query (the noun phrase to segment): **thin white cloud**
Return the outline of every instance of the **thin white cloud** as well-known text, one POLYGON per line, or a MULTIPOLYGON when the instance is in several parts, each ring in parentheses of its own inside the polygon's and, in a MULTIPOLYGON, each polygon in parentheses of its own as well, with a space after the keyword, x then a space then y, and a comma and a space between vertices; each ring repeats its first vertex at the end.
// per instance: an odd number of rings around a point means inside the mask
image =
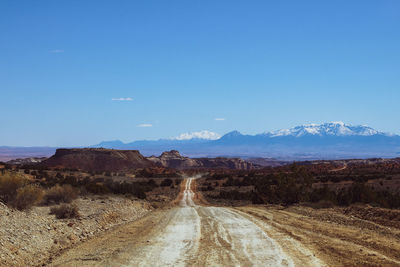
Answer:
POLYGON ((218 121, 224 121, 226 119, 224 118, 216 118, 213 120, 218 121))
POLYGON ((222 137, 217 133, 206 130, 202 130, 202 131, 188 133, 184 133, 172 139, 179 140, 201 139, 212 140, 216 140, 222 137))
POLYGON ((64 50, 60 49, 53 49, 55 50, 51 50, 48 52, 53 53, 64 53, 64 50))
POLYGON ((120 98, 112 98, 112 101, 132 101, 133 99, 134 98, 128 97, 124 97, 126 98, 122 97, 120 98))
POLYGON ((153 125, 148 123, 145 123, 137 125, 137 127, 152 127, 153 125))

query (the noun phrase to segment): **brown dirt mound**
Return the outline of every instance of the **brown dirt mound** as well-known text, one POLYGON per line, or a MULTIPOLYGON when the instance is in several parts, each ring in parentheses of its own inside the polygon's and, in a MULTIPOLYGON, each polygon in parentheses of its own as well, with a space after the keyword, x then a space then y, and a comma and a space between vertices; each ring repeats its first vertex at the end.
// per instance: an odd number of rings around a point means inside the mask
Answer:
POLYGON ((54 155, 41 163, 42 166, 75 169, 86 171, 117 171, 140 168, 152 167, 156 165, 148 160, 136 150, 119 150, 96 148, 84 148, 82 149, 58 149, 54 155))

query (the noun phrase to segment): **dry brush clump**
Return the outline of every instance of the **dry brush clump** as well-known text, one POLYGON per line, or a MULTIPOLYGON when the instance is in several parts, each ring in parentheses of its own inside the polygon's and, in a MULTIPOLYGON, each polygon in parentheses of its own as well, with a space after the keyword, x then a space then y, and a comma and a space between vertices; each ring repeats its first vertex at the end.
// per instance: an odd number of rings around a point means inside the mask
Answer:
POLYGON ((28 183, 28 180, 23 176, 15 173, 9 172, 5 172, 5 173, 0 175, 0 198, 4 203, 8 203, 12 201, 15 197, 18 189, 24 186, 28 183))
POLYGON ((42 189, 38 186, 33 184, 29 184, 29 180, 23 176, 19 174, 7 172, 0 175, 0 200, 14 208, 21 210, 28 209, 42 201, 44 193, 42 189))
POLYGON ((42 189, 39 186, 31 184, 20 188, 17 191, 16 197, 15 198, 11 203, 12 206, 20 210, 28 209, 42 201, 44 193, 42 189))
POLYGON ((63 185, 61 186, 57 184, 49 189, 47 191, 44 198, 44 203, 47 204, 72 203, 71 202, 78 197, 78 193, 77 189, 68 184, 63 185))
POLYGON ((327 208, 335 206, 349 206, 356 203, 362 203, 380 207, 396 209, 400 208, 400 191, 387 188, 382 188, 382 177, 388 173, 395 175, 400 170, 393 167, 388 170, 383 168, 380 173, 373 172, 376 168, 368 167, 367 172, 363 173, 364 169, 364 165, 356 165, 361 166, 358 170, 355 166, 351 166, 353 172, 338 178, 339 173, 332 174, 326 166, 314 166, 293 164, 282 167, 262 169, 245 173, 234 172, 230 173, 213 173, 208 176, 200 188, 203 191, 212 191, 211 183, 221 180, 217 183, 228 189, 220 190, 219 194, 210 194, 210 197, 232 200, 250 200, 255 204, 267 203, 289 205, 301 203, 317 208, 327 208), (339 187, 333 187, 323 182, 337 182, 342 180, 348 180, 347 186, 339 187), (367 181, 379 179, 381 188, 372 187, 367 181), (252 188, 246 192, 242 192, 237 189, 243 186, 251 186, 252 188))
POLYGON ((75 218, 79 218, 80 216, 79 210, 77 206, 74 204, 63 204, 61 205, 52 207, 50 210, 50 214, 54 214, 55 215, 57 219, 75 218))

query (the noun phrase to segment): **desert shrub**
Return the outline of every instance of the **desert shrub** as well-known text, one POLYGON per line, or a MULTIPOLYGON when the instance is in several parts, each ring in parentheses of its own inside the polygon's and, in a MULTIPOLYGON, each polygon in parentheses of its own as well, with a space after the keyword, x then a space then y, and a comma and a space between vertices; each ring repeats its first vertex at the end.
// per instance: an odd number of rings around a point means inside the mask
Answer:
POLYGON ((386 208, 400 208, 400 194, 393 194, 386 190, 377 190, 363 183, 354 183, 348 188, 344 188, 337 192, 331 190, 326 187, 312 190, 309 194, 309 200, 314 203, 317 203, 315 207, 328 203, 337 204, 341 206, 348 206, 355 203, 363 203, 386 208))
POLYGON ((70 185, 68 184, 61 186, 57 184, 58 185, 56 185, 52 187, 46 192, 44 200, 45 204, 55 203, 58 204, 63 202, 64 203, 69 203, 73 200, 77 198, 78 194, 77 190, 70 185))
POLYGON ((102 183, 90 182, 84 186, 87 192, 95 194, 106 194, 110 192, 110 189, 105 185, 102 183))
POLYGON ((206 178, 206 180, 222 180, 227 177, 226 175, 222 174, 214 173, 216 174, 211 175, 211 176, 206 178))
POLYGON ((313 189, 309 194, 309 201, 314 203, 322 201, 329 201, 333 203, 337 203, 338 199, 338 195, 333 191, 331 190, 326 186, 325 186, 321 188, 313 189))
POLYGON ((23 187, 24 186, 28 183, 27 179, 20 175, 15 173, 5 172, 4 174, 0 175, 0 198, 3 202, 8 203, 10 202, 16 197, 18 189, 23 187))
POLYGON ((227 181, 221 185, 225 187, 230 186, 234 186, 234 179, 232 177, 228 177, 227 181))
POLYGON ((42 189, 35 185, 27 185, 18 189, 17 188, 17 193, 15 198, 11 203, 12 206, 20 210, 28 209, 42 200, 44 194, 42 189))
POLYGON ((290 165, 291 172, 286 173, 282 173, 264 176, 258 178, 254 181, 256 192, 261 198, 266 200, 269 203, 280 203, 285 205, 289 205, 300 202, 307 201, 309 196, 308 192, 311 186, 312 182, 312 176, 304 168, 300 167, 295 164, 290 165))
POLYGON ((149 186, 153 187, 157 187, 157 185, 155 181, 153 180, 155 179, 149 179, 147 183, 149 186))
MULTIPOLYGON (((146 197, 145 191, 151 191, 153 187, 157 186, 155 185, 150 184, 147 182, 137 182, 133 183, 121 182, 123 183, 110 181, 105 184, 105 185, 109 191, 110 192, 116 194, 129 194, 137 197, 141 199, 145 199, 146 197)), ((153 180, 154 184, 156 183, 153 180)))
POLYGON ((233 200, 253 200, 253 192, 240 192, 237 190, 230 190, 228 191, 220 191, 216 198, 226 199, 233 200))
POLYGON ((98 183, 102 183, 106 181, 106 179, 102 177, 98 177, 100 178, 96 178, 92 181, 98 183))
POLYGON ((138 173, 140 175, 138 176, 149 178, 154 176, 154 174, 150 171, 152 170, 144 169, 142 170, 138 173))
POLYGON ((211 183, 208 183, 198 189, 201 191, 213 191, 215 189, 212 185, 211 183))
POLYGON ((251 185, 251 178, 243 179, 235 179, 229 176, 226 182, 221 185, 225 187, 230 186, 236 186, 240 188, 242 186, 247 186, 251 185))
POLYGON ((161 183, 160 185, 163 186, 171 186, 171 185, 173 182, 171 179, 167 178, 168 179, 164 179, 161 183))
POLYGON ((50 209, 50 214, 54 214, 55 215, 57 219, 72 218, 76 218, 80 217, 79 211, 77 206, 74 204, 63 204, 59 206, 55 206, 50 209))
POLYGON ((264 201, 256 192, 252 192, 251 199, 252 203, 255 204, 264 204, 264 201))
POLYGON ((77 177, 73 175, 68 175, 70 176, 66 176, 63 182, 63 183, 68 184, 74 186, 78 186, 79 182, 78 184, 78 179, 77 177))
POLYGON ((317 202, 313 202, 307 203, 307 207, 308 206, 314 209, 318 209, 331 208, 335 206, 335 205, 336 204, 329 200, 321 200, 317 202))
POLYGON ((137 188, 134 195, 140 199, 146 199, 146 194, 144 190, 140 187, 138 188, 137 188))

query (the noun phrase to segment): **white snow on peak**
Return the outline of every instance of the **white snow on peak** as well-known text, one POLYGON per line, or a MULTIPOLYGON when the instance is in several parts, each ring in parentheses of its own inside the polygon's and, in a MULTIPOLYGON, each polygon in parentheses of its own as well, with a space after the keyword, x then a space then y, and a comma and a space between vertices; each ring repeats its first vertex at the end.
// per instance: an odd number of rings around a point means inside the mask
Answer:
POLYGON ((216 140, 220 138, 222 136, 217 133, 206 130, 202 130, 202 131, 187 133, 180 134, 179 136, 173 138, 171 139, 178 140, 187 140, 196 139, 215 140, 216 140))
POLYGON ((271 137, 286 136, 293 136, 298 137, 306 135, 310 135, 327 136, 325 135, 334 136, 352 136, 356 135, 361 136, 369 136, 383 133, 377 131, 370 127, 363 125, 354 126, 345 124, 344 122, 339 121, 337 122, 333 122, 321 124, 306 124, 288 129, 286 129, 265 133, 271 137))

